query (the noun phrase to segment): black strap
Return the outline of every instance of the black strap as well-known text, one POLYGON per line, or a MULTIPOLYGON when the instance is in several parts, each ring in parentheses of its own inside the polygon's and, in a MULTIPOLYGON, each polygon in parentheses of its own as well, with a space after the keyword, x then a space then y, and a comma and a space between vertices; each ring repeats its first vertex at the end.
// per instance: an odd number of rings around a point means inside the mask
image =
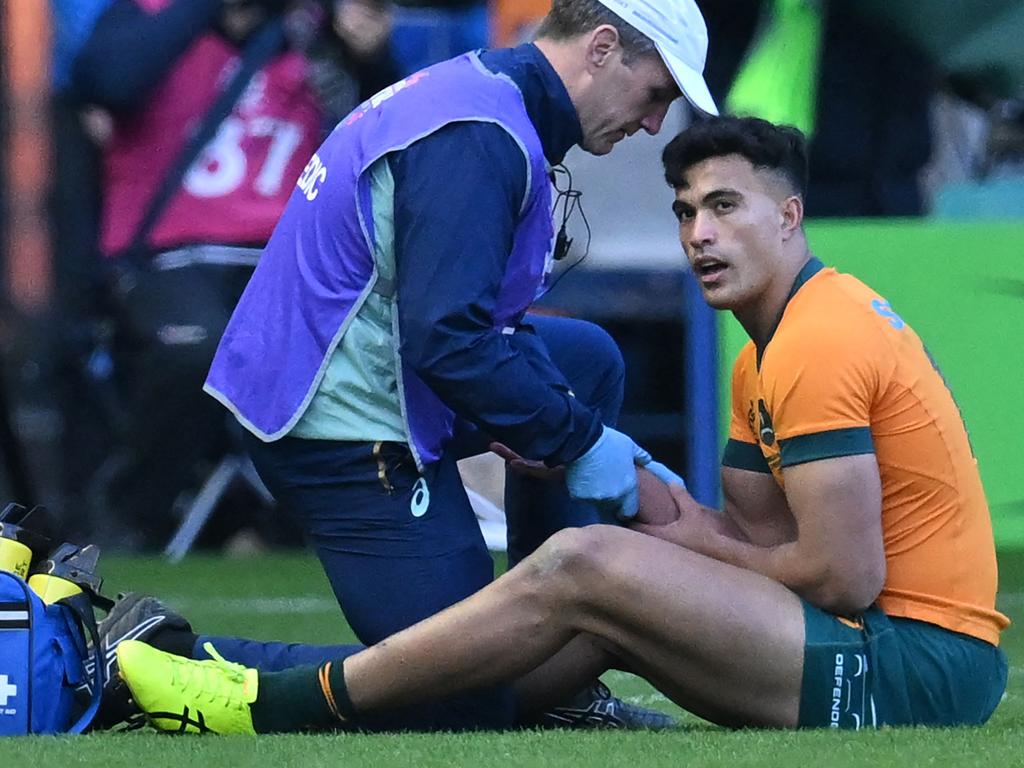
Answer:
POLYGON ((206 145, 214 138, 224 120, 230 115, 250 80, 282 47, 285 41, 284 27, 280 18, 276 17, 265 23, 248 41, 237 71, 186 142, 149 204, 133 239, 124 254, 133 259, 138 259, 145 253, 150 233, 173 196, 178 190, 187 171, 206 145))
POLYGON ((68 733, 81 734, 90 724, 98 711, 104 686, 105 664, 91 599, 87 593, 80 593, 61 600, 57 603, 70 609, 84 632, 92 642, 94 667, 94 673, 91 685, 91 696, 89 705, 77 721, 68 729, 68 733))

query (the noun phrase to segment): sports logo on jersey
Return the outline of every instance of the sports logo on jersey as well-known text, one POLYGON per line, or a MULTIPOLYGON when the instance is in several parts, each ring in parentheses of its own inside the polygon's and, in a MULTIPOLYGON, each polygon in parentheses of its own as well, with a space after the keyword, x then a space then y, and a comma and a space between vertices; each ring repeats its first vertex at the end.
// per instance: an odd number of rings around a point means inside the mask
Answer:
POLYGON ((775 435, 770 415, 767 410, 765 403, 763 399, 759 399, 758 403, 758 407, 760 422, 760 427, 758 431, 758 436, 761 443, 767 446, 772 446, 775 442, 775 435))
POLYGON ((865 654, 855 653, 847 657, 845 653, 841 652, 835 655, 832 675, 827 682, 830 695, 829 727, 837 729, 843 727, 859 730, 865 726, 877 727, 877 718, 873 697, 868 692, 868 659, 865 654))
POLYGON ((413 86, 431 74, 426 71, 420 71, 382 90, 361 105, 342 121, 342 125, 348 127, 363 118, 370 111, 378 107, 401 91, 413 86))
POLYGON ((311 202, 315 200, 319 192, 319 185, 326 180, 328 171, 327 167, 315 152, 296 183, 305 196, 307 200, 311 202))
POLYGON ((888 302, 881 299, 876 299, 872 301, 871 305, 875 312, 884 318, 888 319, 890 325, 897 330, 902 330, 906 325, 902 318, 893 310, 888 302))

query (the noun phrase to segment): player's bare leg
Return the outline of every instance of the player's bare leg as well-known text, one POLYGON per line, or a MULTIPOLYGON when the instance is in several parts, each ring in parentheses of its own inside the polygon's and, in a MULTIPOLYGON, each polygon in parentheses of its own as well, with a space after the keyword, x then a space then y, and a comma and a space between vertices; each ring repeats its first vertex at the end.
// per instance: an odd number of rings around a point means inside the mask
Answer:
POLYGON ((514 685, 519 712, 527 714, 543 712, 566 701, 606 671, 613 668, 628 671, 610 643, 592 635, 582 633, 574 636, 572 640, 552 657, 529 672, 517 678, 514 685))
POLYGON ((347 691, 356 712, 382 711, 519 677, 543 664, 582 632, 597 636, 674 701, 700 716, 728 725, 794 726, 797 720, 802 670, 804 631, 802 604, 792 592, 765 577, 702 556, 669 543, 620 528, 600 526, 560 532, 525 562, 474 596, 344 661, 347 691))

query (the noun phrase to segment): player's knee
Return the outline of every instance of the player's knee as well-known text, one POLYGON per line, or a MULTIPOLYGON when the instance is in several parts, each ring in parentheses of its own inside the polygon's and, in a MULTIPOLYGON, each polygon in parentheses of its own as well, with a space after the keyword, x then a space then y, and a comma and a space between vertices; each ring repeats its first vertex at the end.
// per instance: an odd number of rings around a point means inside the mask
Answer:
POLYGON ((612 526, 596 525, 583 528, 564 529, 553 535, 529 557, 514 569, 521 574, 520 579, 510 582, 518 592, 518 598, 533 609, 531 614, 541 624, 552 620, 572 624, 590 611, 595 591, 601 593, 608 577, 607 566, 615 551, 613 535, 622 531, 612 526))
POLYGON ((607 542, 608 534, 615 529, 608 526, 590 526, 583 528, 568 528, 555 533, 536 552, 536 563, 537 575, 549 583, 556 579, 561 579, 571 585, 578 580, 585 579, 598 570, 609 549, 607 542))

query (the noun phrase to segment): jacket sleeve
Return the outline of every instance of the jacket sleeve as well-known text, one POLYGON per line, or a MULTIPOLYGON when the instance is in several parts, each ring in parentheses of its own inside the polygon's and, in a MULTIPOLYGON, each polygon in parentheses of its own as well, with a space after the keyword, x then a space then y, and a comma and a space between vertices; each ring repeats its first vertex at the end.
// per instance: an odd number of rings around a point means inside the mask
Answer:
POLYGON ((557 465, 578 458, 597 440, 602 428, 597 414, 575 399, 564 377, 547 358, 539 339, 517 339, 494 329, 492 317, 511 251, 516 223, 526 191, 527 167, 523 152, 503 127, 482 123, 459 123, 448 126, 389 158, 395 182, 395 237, 398 310, 402 357, 451 409, 524 456, 557 465))

